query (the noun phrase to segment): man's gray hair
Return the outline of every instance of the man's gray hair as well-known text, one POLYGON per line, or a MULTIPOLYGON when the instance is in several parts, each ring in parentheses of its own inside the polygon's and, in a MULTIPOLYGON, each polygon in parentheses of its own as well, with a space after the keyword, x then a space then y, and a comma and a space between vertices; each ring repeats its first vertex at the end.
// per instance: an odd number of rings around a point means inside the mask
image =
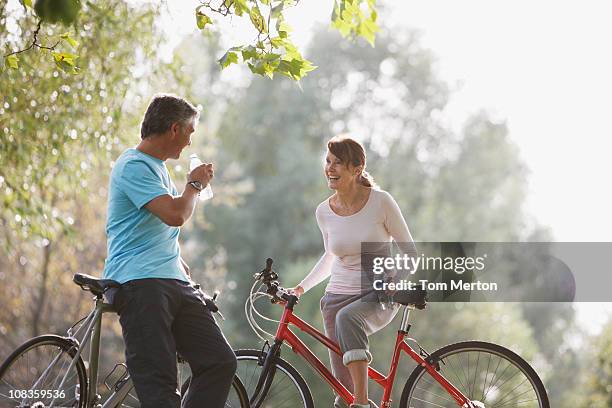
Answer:
POLYGON ((145 113, 141 126, 141 138, 144 139, 150 136, 164 133, 169 130, 172 125, 177 122, 184 126, 194 117, 199 115, 198 109, 184 99, 171 94, 157 94, 152 99, 145 113))

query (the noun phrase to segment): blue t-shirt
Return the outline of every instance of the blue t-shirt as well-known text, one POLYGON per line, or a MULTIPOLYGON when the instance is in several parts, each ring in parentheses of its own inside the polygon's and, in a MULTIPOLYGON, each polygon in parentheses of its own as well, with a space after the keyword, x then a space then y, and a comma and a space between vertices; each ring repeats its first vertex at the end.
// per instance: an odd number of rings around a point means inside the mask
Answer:
POLYGON ((163 161, 133 148, 124 151, 117 160, 111 172, 106 230, 108 255, 105 264, 103 277, 123 283, 134 279, 157 278, 188 280, 180 264, 180 250, 178 240, 180 228, 169 226, 143 206, 152 200, 161 195, 179 195, 163 161))

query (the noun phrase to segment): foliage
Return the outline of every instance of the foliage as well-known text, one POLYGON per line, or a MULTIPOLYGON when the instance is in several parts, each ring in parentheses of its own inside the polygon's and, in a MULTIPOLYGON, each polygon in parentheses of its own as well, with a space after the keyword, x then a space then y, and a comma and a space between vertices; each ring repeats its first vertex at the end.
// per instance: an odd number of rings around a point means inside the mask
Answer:
POLYGON ((584 396, 584 407, 595 408, 603 408, 612 406, 612 319, 604 327, 600 335, 591 342, 590 346, 588 370, 584 379, 584 385, 585 389, 584 396))
MULTIPOLYGON (((34 9, 34 13, 37 18, 36 29, 31 32, 27 32, 25 38, 33 38, 27 47, 10 52, 4 55, 4 64, 0 69, 2 73, 2 68, 18 70, 20 66, 20 59, 18 55, 26 52, 34 48, 40 49, 44 54, 49 56, 58 68, 67 73, 76 73, 80 70, 77 65, 78 55, 62 51, 57 52, 58 48, 66 48, 72 51, 78 47, 78 42, 72 38, 70 30, 66 32, 45 30, 41 32, 42 24, 45 23, 45 27, 58 23, 67 27, 74 22, 81 9, 80 0, 37 0, 33 7, 31 0, 21 0, 25 16, 33 14, 29 11, 34 9), (39 35, 45 35, 43 39, 39 39, 39 35)), ((5 11, 7 1, 2 1, 0 4, 5 11)), ((13 39, 13 47, 20 41, 13 39)), ((74 24, 74 32, 79 26, 74 24)), ((30 19, 29 24, 34 24, 30 19)), ((9 41, 7 48, 11 45, 9 41)))
MULTIPOLYGON (((60 22, 65 25, 68 25, 74 22, 80 10, 81 6, 80 0, 36 0, 34 6, 35 13, 40 19, 46 23, 50 23, 52 24, 60 22)), ((31 5, 31 1, 23 1, 23 5, 27 7, 31 5)))
MULTIPOLYGON (((238 64, 240 59, 255 74, 272 78, 276 73, 298 81, 316 68, 310 61, 304 58, 291 38, 292 29, 286 22, 284 13, 287 8, 297 5, 300 0, 201 0, 201 4, 195 10, 195 18, 197 29, 206 30, 215 25, 215 21, 211 18, 212 14, 228 20, 234 17, 248 19, 258 36, 252 43, 234 46, 227 50, 218 61, 222 70, 233 64, 238 64)), ((60 35, 55 32, 56 43, 50 46, 36 42, 41 23, 50 24, 60 23, 68 25, 74 22, 81 7, 81 0, 37 0, 33 8, 38 19, 38 27, 32 35, 33 39, 29 47, 4 54, 4 64, 7 69, 19 69, 20 59, 17 55, 34 47, 44 50, 54 50, 64 40, 74 47, 73 40, 68 33, 60 35)), ((334 0, 332 19, 332 27, 336 28, 346 38, 362 37, 374 46, 375 35, 378 30, 375 0, 334 0)), ((76 73, 79 68, 77 64, 78 54, 53 53, 54 62, 65 72, 76 73)), ((26 13, 32 8, 32 0, 20 0, 26 13)), ((99 8, 93 2, 86 2, 88 8, 99 8)), ((75 25, 76 34, 79 35, 80 25, 75 25)))
MULTIPOLYGON (((150 59, 158 39, 152 35, 150 28, 157 13, 156 9, 132 7, 119 0, 114 0, 95 7, 84 6, 79 18, 78 41, 65 37, 67 41, 78 48, 80 65, 87 68, 86 75, 74 75, 66 73, 76 57, 72 54, 61 52, 51 52, 58 66, 50 66, 44 62, 48 51, 20 54, 21 69, 8 71, 0 77, 2 91, 0 111, 0 157, 1 223, 5 229, 12 231, 20 237, 41 237, 51 240, 57 233, 69 231, 75 215, 61 211, 59 204, 71 200, 83 200, 93 187, 96 191, 101 186, 87 184, 86 175, 100 162, 110 162, 113 147, 125 140, 126 135, 119 131, 120 119, 128 108, 123 105, 131 83, 130 70, 147 63, 144 58, 150 59), (135 37, 139 38, 138 44, 132 42, 135 37)), ((9 34, 9 26, 29 27, 34 18, 27 14, 14 13, 0 18, 0 36, 8 38, 13 42, 32 33, 25 31, 16 38, 9 34)), ((64 33, 53 27, 42 27, 40 34, 49 37, 64 33)))
POLYGON ((353 37, 360 36, 367 40, 374 47, 375 35, 379 28, 377 24, 377 12, 375 6, 375 0, 366 0, 365 4, 367 8, 367 15, 362 9, 362 1, 358 0, 335 0, 332 18, 332 26, 337 29, 341 33, 343 37, 353 37))

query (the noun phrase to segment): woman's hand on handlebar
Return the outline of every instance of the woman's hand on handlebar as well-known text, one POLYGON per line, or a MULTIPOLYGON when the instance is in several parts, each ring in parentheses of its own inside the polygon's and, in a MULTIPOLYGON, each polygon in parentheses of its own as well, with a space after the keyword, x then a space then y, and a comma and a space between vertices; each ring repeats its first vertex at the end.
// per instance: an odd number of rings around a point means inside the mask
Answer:
POLYGON ((289 289, 290 293, 291 293, 299 298, 304 292, 304 289, 300 286, 299 285, 297 286, 289 289))

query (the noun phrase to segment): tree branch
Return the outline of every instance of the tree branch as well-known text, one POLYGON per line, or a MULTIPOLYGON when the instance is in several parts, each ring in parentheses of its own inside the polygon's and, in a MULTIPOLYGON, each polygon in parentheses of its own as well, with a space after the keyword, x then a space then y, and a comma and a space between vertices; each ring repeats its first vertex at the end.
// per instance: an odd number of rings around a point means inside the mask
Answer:
POLYGON ((54 45, 50 47, 41 45, 37 43, 37 39, 38 33, 39 33, 41 28, 42 20, 39 20, 37 26, 36 30, 34 31, 32 43, 26 48, 21 50, 15 51, 8 54, 4 55, 5 58, 9 56, 21 53, 28 51, 34 47, 41 49, 54 50, 60 42, 62 40, 58 40, 54 45))

